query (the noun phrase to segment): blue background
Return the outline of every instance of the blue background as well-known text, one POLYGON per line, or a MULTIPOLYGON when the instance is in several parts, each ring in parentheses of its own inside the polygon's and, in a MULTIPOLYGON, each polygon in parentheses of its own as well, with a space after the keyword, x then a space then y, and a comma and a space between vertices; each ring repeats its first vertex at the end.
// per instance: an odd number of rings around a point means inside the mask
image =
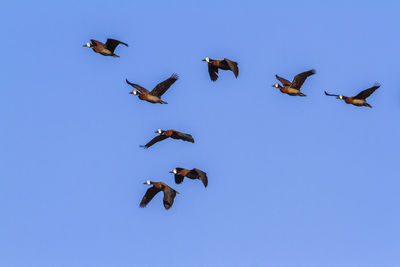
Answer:
POLYGON ((399 75, 399 1, 197 1, 98 1, 6 1, 0 10, 1 36, 0 145, 0 266, 97 266, 341 266, 400 266, 399 164, 400 108, 399 75), (124 78, 150 89, 174 72, 181 77, 163 97, 169 105, 149 104, 127 93, 131 90, 124 78), (147 188, 143 183, 147 179, 167 182, 180 193, 170 211, 163 210, 161 193, 143 210, 138 205, 147 188), (287 96, 272 87, 277 73, 288 79, 301 72, 313 68, 318 71, 303 86, 305 98, 287 96), (210 81, 205 63, 200 60, 207 56, 217 59, 226 57, 239 62, 240 72, 237 80, 231 72, 222 71, 216 83, 210 81), (368 100, 374 109, 356 107, 324 95, 323 90, 353 96, 376 82, 383 84, 368 100), (81 46, 92 38, 101 41, 111 37, 128 43, 129 47, 119 46, 116 51, 120 58, 103 57, 81 46), (147 150, 139 148, 153 137, 157 128, 178 130, 194 135, 196 144, 168 139, 147 150), (186 180, 182 185, 175 185, 169 171, 176 167, 199 168, 208 173, 209 185, 206 190, 199 181, 186 180))

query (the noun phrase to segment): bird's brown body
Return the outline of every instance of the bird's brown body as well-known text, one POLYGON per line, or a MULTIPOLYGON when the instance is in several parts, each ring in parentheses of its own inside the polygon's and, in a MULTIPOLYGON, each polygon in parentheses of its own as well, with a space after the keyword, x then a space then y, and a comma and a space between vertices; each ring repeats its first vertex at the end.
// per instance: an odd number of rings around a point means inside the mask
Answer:
POLYGON ((191 170, 182 168, 176 168, 173 170, 169 172, 172 173, 175 175, 175 182, 178 184, 182 183, 184 179, 184 177, 186 177, 190 179, 196 179, 201 180, 204 186, 207 187, 208 183, 208 178, 206 173, 199 169, 195 168, 191 170))
POLYGON ((306 96, 306 95, 302 93, 300 89, 307 78, 308 77, 314 74, 315 74, 315 70, 310 70, 299 74, 295 76, 292 82, 281 77, 277 75, 276 74, 276 78, 283 84, 281 85, 277 83, 274 84, 273 87, 278 88, 282 93, 287 94, 291 96, 306 96))
POLYGON ((337 98, 345 101, 345 103, 354 105, 355 106, 360 106, 358 107, 364 106, 372 108, 372 106, 371 105, 367 103, 366 98, 367 98, 379 88, 381 86, 378 84, 376 84, 372 87, 362 91, 358 94, 355 96, 349 97, 341 95, 331 94, 330 94, 325 91, 325 95, 330 96, 334 96, 337 98))
POLYGON ((144 208, 154 197, 156 194, 162 191, 164 195, 163 200, 164 207, 168 210, 173 205, 174 199, 176 195, 178 192, 173 189, 166 184, 162 182, 156 182, 146 181, 145 184, 149 185, 153 185, 146 192, 142 199, 140 203, 140 207, 144 208))
POLYGON ((208 70, 210 77, 211 81, 216 81, 218 78, 218 71, 219 69, 224 70, 231 70, 234 74, 237 79, 239 73, 238 64, 238 63, 225 58, 222 60, 214 60, 207 57, 202 61, 206 61, 208 64, 208 70))
POLYGON ((129 93, 131 94, 138 95, 139 100, 144 100, 151 103, 157 103, 166 104, 168 103, 162 100, 161 101, 161 96, 165 93, 176 80, 178 80, 178 75, 174 73, 171 77, 164 81, 160 83, 151 91, 149 91, 143 87, 137 84, 136 84, 129 82, 126 78, 126 82, 133 87, 139 91, 133 90, 129 93))
POLYGON ((194 143, 194 139, 193 138, 190 134, 186 134, 173 129, 168 130, 164 131, 160 129, 159 129, 155 132, 159 134, 159 135, 152 139, 152 140, 142 147, 147 148, 148 148, 156 143, 166 139, 168 138, 177 139, 194 143))
POLYGON ((88 43, 85 45, 84 46, 92 48, 94 52, 101 54, 105 56, 120 57, 114 53, 115 48, 120 44, 122 44, 126 46, 128 46, 127 44, 117 40, 113 39, 107 39, 106 43, 103 43, 99 41, 91 39, 91 43, 88 43))

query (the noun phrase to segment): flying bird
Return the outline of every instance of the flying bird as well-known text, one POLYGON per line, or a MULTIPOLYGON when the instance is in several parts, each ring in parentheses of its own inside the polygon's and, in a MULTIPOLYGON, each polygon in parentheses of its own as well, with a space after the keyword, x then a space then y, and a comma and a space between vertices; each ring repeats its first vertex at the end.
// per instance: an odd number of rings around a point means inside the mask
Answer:
POLYGON ((303 84, 308 77, 316 73, 314 69, 311 70, 307 71, 299 74, 295 76, 292 82, 276 75, 276 79, 277 79, 283 84, 281 85, 275 82, 275 84, 271 86, 277 88, 283 93, 293 96, 307 96, 301 92, 300 89, 303 84))
POLYGON ((201 180, 205 188, 206 186, 207 188, 208 182, 207 174, 201 170, 195 168, 191 170, 182 168, 176 168, 173 170, 169 172, 172 173, 175 175, 175 180, 176 184, 179 184, 183 182, 185 176, 186 177, 192 179, 197 179, 201 180))
POLYGON ((344 103, 351 104, 357 106, 365 106, 371 108, 372 108, 372 106, 366 102, 366 98, 367 98, 373 93, 380 87, 380 84, 377 83, 372 87, 362 91, 358 94, 355 96, 349 97, 341 95, 330 94, 325 91, 325 95, 330 96, 334 96, 341 100, 343 100, 346 102, 344 103))
POLYGON ((153 90, 149 92, 148 90, 137 84, 130 83, 126 78, 126 82, 133 87, 139 91, 133 90, 129 94, 138 95, 139 99, 147 101, 151 103, 154 103, 169 104, 161 99, 161 96, 165 93, 176 80, 178 80, 178 76, 175 72, 171 77, 164 81, 158 84, 157 85, 153 90))
POLYGON ((146 192, 141 201, 139 206, 143 208, 153 199, 155 195, 161 191, 163 191, 164 196, 163 199, 163 203, 166 210, 170 209, 174 202, 175 195, 180 193, 170 187, 166 184, 162 182, 153 182, 149 180, 148 180, 143 184, 152 185, 146 192))
POLYGON ((231 70, 234 74, 237 79, 239 73, 238 64, 238 63, 225 58, 222 60, 215 60, 211 59, 208 57, 202 60, 208 63, 208 70, 210 77, 212 81, 216 81, 218 78, 218 71, 219 69, 224 70, 231 70))
POLYGON ((114 39, 107 39, 106 43, 105 44, 99 41, 91 39, 91 43, 87 43, 84 45, 82 46, 85 47, 92 48, 94 52, 99 53, 105 56, 119 57, 118 55, 114 54, 114 51, 116 47, 120 44, 122 44, 126 46, 128 46, 129 45, 125 43, 114 39))
POLYGON ((170 137, 170 138, 174 139, 178 139, 194 143, 194 139, 193 139, 192 135, 183 133, 180 132, 172 129, 164 131, 160 129, 154 132, 160 134, 154 138, 145 145, 140 147, 148 148, 156 143, 166 139, 170 137))

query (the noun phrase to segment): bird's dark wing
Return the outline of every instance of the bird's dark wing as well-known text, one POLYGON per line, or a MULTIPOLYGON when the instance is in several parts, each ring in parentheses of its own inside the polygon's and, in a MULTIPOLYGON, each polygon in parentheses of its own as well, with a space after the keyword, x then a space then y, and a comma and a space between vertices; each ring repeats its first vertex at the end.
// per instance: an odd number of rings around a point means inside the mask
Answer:
POLYGON ((200 170, 196 168, 195 168, 190 171, 188 176, 191 175, 195 175, 197 179, 201 180, 204 186, 207 187, 208 183, 208 179, 206 173, 201 170, 200 170))
POLYGON ((142 93, 148 93, 148 90, 141 86, 137 84, 134 84, 130 82, 126 79, 126 83, 127 83, 133 87, 138 90, 142 93))
POLYGON ((175 81, 178 80, 178 76, 175 72, 171 77, 164 81, 158 84, 150 93, 155 96, 160 97, 164 94, 175 81))
POLYGON ((300 89, 303 84, 307 78, 308 77, 314 74, 315 74, 315 70, 310 70, 299 74, 294 77, 293 81, 290 86, 292 88, 296 89, 300 89))
POLYGON ((238 77, 239 72, 238 67, 238 63, 230 60, 226 58, 224 58, 224 60, 227 64, 229 66, 230 70, 232 70, 236 78, 237 77, 238 77))
POLYGON ((114 52, 115 48, 120 44, 122 44, 126 46, 128 46, 128 44, 122 42, 114 39, 107 39, 106 43, 105 44, 108 50, 111 50, 109 51, 114 52))
POLYGON ((157 188, 153 186, 147 190, 140 203, 140 207, 144 208, 153 198, 160 190, 157 188))
POLYGON ((175 183, 178 184, 182 183, 184 179, 184 176, 177 174, 175 174, 175 183))
POLYGON ((325 95, 330 96, 334 96, 338 97, 339 95, 334 94, 330 94, 325 91, 324 90, 325 95))
POLYGON ((104 44, 102 42, 92 39, 90 40, 93 46, 97 46, 97 45, 101 46, 104 44))
POLYGON ((291 84, 291 82, 277 75, 275 75, 277 80, 279 80, 282 84, 284 86, 290 86, 291 84))
POLYGON ((365 99, 369 97, 374 91, 380 87, 380 85, 379 84, 375 84, 374 86, 361 92, 352 98, 357 99, 365 99))
POLYGON ((163 203, 165 208, 166 209, 168 210, 172 206, 174 202, 174 198, 175 198, 177 192, 173 189, 168 186, 167 185, 163 191, 164 193, 163 203))
POLYGON ((212 64, 208 63, 208 70, 210 77, 210 78, 212 81, 216 81, 218 78, 218 68, 212 64))
POLYGON ((174 134, 177 139, 179 139, 190 142, 194 143, 194 137, 193 139, 192 135, 183 133, 176 131, 174 131, 174 134))
POLYGON ((167 137, 163 135, 158 135, 145 145, 141 147, 148 148, 156 143, 166 139, 167 137))

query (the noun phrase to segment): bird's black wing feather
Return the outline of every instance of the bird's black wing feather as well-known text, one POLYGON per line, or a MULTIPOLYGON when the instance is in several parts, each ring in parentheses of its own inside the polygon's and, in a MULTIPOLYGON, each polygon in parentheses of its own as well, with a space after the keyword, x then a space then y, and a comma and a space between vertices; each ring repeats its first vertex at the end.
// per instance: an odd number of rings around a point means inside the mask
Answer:
POLYGON ((174 134, 176 138, 176 139, 180 139, 186 141, 194 143, 194 137, 193 139, 192 135, 183 133, 176 131, 175 130, 174 134))
POLYGON ((300 89, 303 84, 307 78, 308 77, 314 74, 315 74, 315 70, 308 70, 310 71, 303 72, 295 76, 292 83, 291 83, 290 87, 296 89, 300 89))
POLYGON ((369 97, 374 91, 380 87, 380 85, 379 84, 375 84, 374 86, 365 90, 361 92, 352 98, 357 99, 365 99, 369 97))
POLYGON ((165 186, 164 192, 163 190, 164 194, 163 202, 165 209, 169 210, 168 209, 172 206, 174 202, 174 198, 175 198, 177 192, 173 189, 167 186, 166 188, 165 186))
POLYGON ((130 85, 141 92, 142 93, 148 93, 148 90, 141 86, 137 84, 136 84, 129 82, 126 78, 126 83, 130 85))
POLYGON ((115 48, 120 44, 122 44, 126 46, 128 46, 128 44, 122 42, 114 39, 107 39, 106 43, 105 44, 106 48, 112 52, 114 52, 115 48))
POLYGON ((226 58, 224 58, 224 60, 227 64, 234 74, 237 79, 239 72, 238 67, 238 63, 230 60, 226 58))
POLYGON ((175 174, 175 183, 178 184, 182 183, 184 179, 184 176, 177 174, 175 174))
POLYGON ((330 96, 334 96, 338 97, 339 95, 334 94, 330 94, 325 91, 324 90, 325 95, 330 96))
POLYGON ((290 86, 291 84, 291 82, 286 79, 283 78, 277 75, 275 75, 277 80, 279 80, 282 84, 284 86, 290 86))
POLYGON ((195 168, 190 171, 188 176, 190 175, 194 175, 196 178, 197 179, 201 180, 204 186, 207 187, 208 183, 208 178, 206 173, 199 169, 195 168))
POLYGON ((210 78, 212 81, 216 81, 218 78, 218 68, 213 65, 210 63, 208 63, 208 70, 210 77, 210 78))
POLYGON ((166 139, 167 137, 163 135, 159 135, 157 136, 147 143, 146 145, 145 145, 141 147, 148 148, 150 147, 156 143, 166 139))
POLYGON ((140 207, 144 208, 154 197, 160 190, 153 186, 147 190, 140 203, 140 207))
POLYGON ((178 80, 178 76, 175 72, 171 77, 164 81, 158 84, 151 92, 151 94, 155 96, 160 97, 164 94, 175 81, 178 80))

